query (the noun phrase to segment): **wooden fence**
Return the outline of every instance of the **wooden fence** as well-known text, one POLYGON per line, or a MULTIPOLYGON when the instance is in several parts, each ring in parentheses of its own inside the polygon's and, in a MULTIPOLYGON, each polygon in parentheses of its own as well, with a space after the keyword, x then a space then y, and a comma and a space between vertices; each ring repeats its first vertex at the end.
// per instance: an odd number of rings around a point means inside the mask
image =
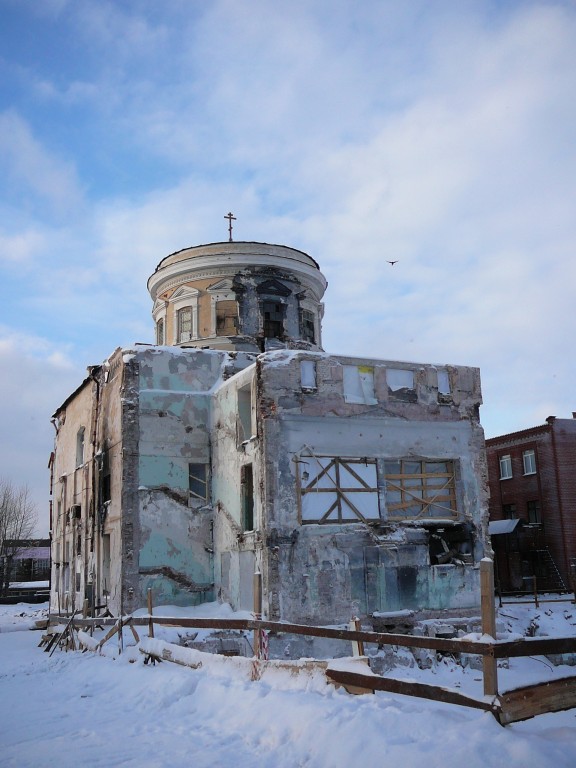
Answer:
POLYGON ((254 631, 256 639, 255 649, 262 631, 277 635, 289 634, 340 640, 356 644, 360 649, 367 644, 424 649, 443 653, 479 655, 483 661, 484 697, 475 697, 447 688, 375 675, 369 671, 359 672, 327 668, 326 675, 331 682, 366 691, 385 691, 472 707, 491 712, 502 725, 529 718, 541 713, 558 711, 576 707, 576 676, 553 680, 498 694, 497 659, 543 655, 576 654, 576 637, 552 638, 530 637, 509 641, 496 640, 492 573, 490 561, 481 561, 482 590, 482 639, 457 638, 451 639, 314 626, 270 621, 263 619, 235 619, 164 617, 153 614, 150 591, 147 616, 103 617, 91 618, 74 615, 51 615, 50 624, 65 625, 43 639, 45 650, 52 653, 68 635, 74 648, 74 629, 111 628, 99 642, 95 641, 92 650, 98 650, 117 633, 120 651, 122 646, 123 627, 128 627, 139 644, 138 627, 147 627, 149 637, 154 637, 154 625, 195 629, 254 631))

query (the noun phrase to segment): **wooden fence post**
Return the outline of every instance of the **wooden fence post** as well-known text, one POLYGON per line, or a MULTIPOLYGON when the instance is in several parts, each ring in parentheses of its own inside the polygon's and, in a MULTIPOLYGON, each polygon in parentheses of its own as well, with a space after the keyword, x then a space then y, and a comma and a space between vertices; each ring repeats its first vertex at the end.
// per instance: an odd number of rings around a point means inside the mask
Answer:
MULTIPOLYGON (((482 635, 488 635, 496 641, 496 621, 494 591, 494 578, 493 561, 488 558, 484 558, 480 561, 481 605, 482 635)), ((483 669, 484 695, 496 695, 498 692, 497 669, 497 660, 492 656, 482 656, 483 669)))
MULTIPOLYGON (((254 573, 253 588, 253 596, 254 602, 253 607, 254 615, 257 620, 261 620, 262 616, 262 574, 258 571, 254 573)), ((260 655, 261 629, 254 629, 254 657, 258 659, 260 655)))
MULTIPOLYGON (((359 657, 364 656, 364 645, 363 641, 359 640, 352 640, 352 651, 354 657, 359 657)), ((362 630, 360 619, 354 616, 349 623, 349 630, 359 632, 362 630)))
POLYGON ((147 588, 147 606, 149 617, 149 637, 154 639, 154 630, 153 617, 152 619, 153 613, 152 592, 152 588, 147 588))

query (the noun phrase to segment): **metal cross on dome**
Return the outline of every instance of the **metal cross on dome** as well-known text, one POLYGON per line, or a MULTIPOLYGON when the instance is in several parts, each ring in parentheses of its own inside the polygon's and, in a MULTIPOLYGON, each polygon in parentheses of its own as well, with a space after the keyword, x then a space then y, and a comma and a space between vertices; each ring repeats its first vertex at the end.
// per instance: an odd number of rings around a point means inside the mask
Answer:
POLYGON ((228 214, 223 217, 229 221, 228 227, 229 233, 229 242, 232 242, 233 238, 232 237, 232 232, 233 226, 232 221, 236 221, 236 217, 230 212, 228 214))

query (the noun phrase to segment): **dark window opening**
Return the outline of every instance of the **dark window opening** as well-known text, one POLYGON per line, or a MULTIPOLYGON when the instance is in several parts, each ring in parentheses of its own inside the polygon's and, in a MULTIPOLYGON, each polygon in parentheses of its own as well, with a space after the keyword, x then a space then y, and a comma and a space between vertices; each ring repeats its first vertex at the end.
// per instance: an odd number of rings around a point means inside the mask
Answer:
POLYGON ((432 565, 455 564, 473 564, 473 550, 474 544, 471 526, 466 525, 459 525, 448 528, 439 527, 429 530, 429 549, 430 561, 432 565))
POLYGON ((208 469, 207 464, 201 464, 191 463, 189 466, 189 489, 192 496, 205 502, 208 498, 208 485, 207 481, 208 469))
POLYGON ((268 301, 264 301, 262 305, 263 327, 265 338, 282 338, 284 331, 283 323, 284 317, 284 305, 280 302, 268 301))
POLYGON ((314 316, 313 312, 307 310, 302 310, 302 316, 301 323, 302 327, 301 331, 303 340, 313 344, 315 343, 315 329, 314 316))
POLYGON ((241 496, 242 528, 245 532, 254 530, 254 490, 252 464, 245 464, 241 470, 241 496))
POLYGON ((106 447, 102 456, 100 482, 100 507, 111 500, 111 474, 109 452, 106 447))
POLYGON ((541 524, 541 511, 540 504, 539 500, 532 500, 527 502, 527 509, 528 521, 530 524, 539 525, 541 524))
POLYGON ((502 511, 504 519, 515 519, 518 517, 517 513, 517 509, 515 504, 503 504, 502 511))

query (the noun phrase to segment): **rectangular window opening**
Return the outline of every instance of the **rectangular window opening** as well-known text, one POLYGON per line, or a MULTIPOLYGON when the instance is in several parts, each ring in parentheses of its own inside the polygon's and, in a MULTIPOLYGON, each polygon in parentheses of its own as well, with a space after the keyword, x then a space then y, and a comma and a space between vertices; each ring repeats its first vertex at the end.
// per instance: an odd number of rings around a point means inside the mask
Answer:
POLYGON ((284 334, 284 306, 281 302, 265 301, 262 304, 263 329, 265 338, 282 338, 284 334))
POLYGON ((346 403, 376 405, 378 401, 375 396, 374 385, 374 371, 373 367, 367 366, 343 365, 343 375, 344 399, 346 403))
POLYGON ((389 519, 449 519, 458 515, 456 497, 454 461, 441 461, 400 459, 385 461, 386 500, 389 519))
POLYGON ((523 460, 524 474, 527 475, 536 473, 536 467, 535 450, 527 450, 523 452, 523 460))
POLYGON ((518 517, 517 512, 517 508, 515 504, 504 504, 502 507, 502 511, 504 519, 517 519, 518 517))
POLYGON ((302 339, 312 344, 315 344, 315 322, 314 313, 308 310, 302 310, 301 319, 301 327, 302 339))
POLYGON ((500 480, 509 479, 513 477, 512 470, 512 463, 510 455, 504 455, 499 457, 500 475, 500 480))
POLYGON ((316 363, 312 360, 300 360, 301 386, 302 390, 317 390, 316 375, 316 363))
POLYGON ((183 343, 191 340, 193 333, 193 322, 192 307, 185 307, 177 311, 178 341, 178 343, 183 343))
POLYGON ((542 521, 541 520, 541 509, 539 500, 531 500, 527 502, 527 510, 528 522, 533 525, 540 525, 542 521))
POLYGON ((254 489, 252 464, 247 464, 241 467, 241 503, 242 525, 243 531, 254 531, 254 489))
POLYGON ((414 373, 412 370, 398 369, 392 369, 390 368, 386 370, 386 377, 388 388, 393 392, 404 389, 406 390, 410 390, 414 389, 414 373))
POLYGON ((241 444, 251 438, 253 433, 252 422, 252 400, 251 385, 239 389, 237 394, 238 418, 239 423, 238 430, 238 443, 241 444))
POLYGON ((354 523, 380 520, 380 512, 377 479, 377 469, 375 459, 346 458, 304 455, 297 458, 301 517, 302 524, 354 523))
POLYGON ((208 465, 204 463, 189 463, 189 488, 191 497, 194 499, 206 502, 208 499, 208 465))
POLYGON ((448 371, 442 370, 437 371, 438 385, 438 393, 441 395, 451 395, 450 381, 448 371))
POLYGON ((216 336, 232 336, 237 334, 238 320, 238 315, 237 302, 234 300, 222 300, 216 302, 215 308, 216 322, 216 336))
POLYGON ((156 324, 156 345, 164 345, 165 341, 164 324, 164 319, 160 318, 156 324))

